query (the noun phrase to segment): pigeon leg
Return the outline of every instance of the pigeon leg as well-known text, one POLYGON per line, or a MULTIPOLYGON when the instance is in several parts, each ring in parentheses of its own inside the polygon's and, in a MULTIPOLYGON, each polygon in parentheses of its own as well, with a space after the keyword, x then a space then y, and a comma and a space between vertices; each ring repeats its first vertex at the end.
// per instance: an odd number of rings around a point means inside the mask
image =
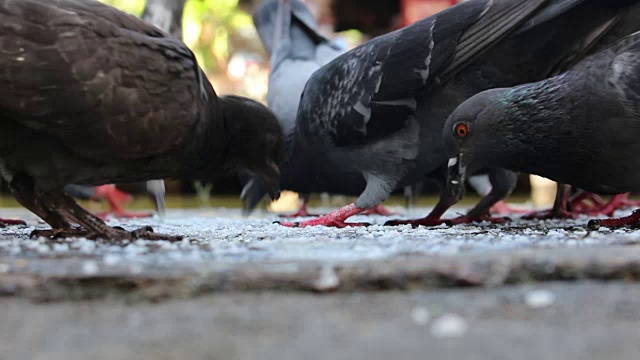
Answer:
POLYGON ((517 174, 508 170, 500 169, 492 169, 489 173, 489 178, 491 182, 491 189, 489 193, 481 199, 479 203, 467 213, 467 215, 450 220, 451 225, 455 225, 474 222, 488 222, 500 224, 510 221, 507 217, 495 218, 490 216, 490 209, 512 192, 515 187, 517 179, 517 174))
POLYGON ((14 226, 21 225, 25 226, 27 225, 25 221, 21 220, 12 219, 8 219, 0 218, 0 228, 2 228, 8 226, 14 226))
POLYGON ((375 215, 388 216, 395 215, 387 209, 387 208, 380 204, 371 209, 369 209, 363 212, 362 215, 375 215))
POLYGON ((596 230, 603 226, 605 227, 614 228, 622 227, 630 225, 634 225, 636 226, 640 224, 640 210, 635 210, 631 215, 624 217, 620 218, 600 219, 593 219, 589 221, 587 227, 592 230, 596 230))
POLYGON ((457 201, 444 190, 441 194, 439 201, 431 212, 425 217, 421 219, 409 220, 393 220, 385 222, 385 226, 411 225, 412 227, 425 226, 437 226, 448 222, 447 220, 443 220, 442 216, 450 207, 454 205, 457 201))
POLYGON ((90 239, 96 239, 100 238, 113 241, 142 239, 153 240, 180 241, 182 237, 154 233, 152 228, 147 226, 141 229, 130 232, 118 227, 110 227, 103 221, 76 204, 74 200, 64 193, 60 192, 49 193, 44 196, 44 201, 53 205, 55 209, 60 213, 66 214, 68 218, 71 218, 87 230, 83 235, 90 239))
POLYGON ((275 222, 287 227, 298 227, 321 226, 334 227, 341 228, 357 226, 367 226, 370 224, 362 223, 346 223, 345 220, 352 216, 362 213, 365 209, 358 208, 353 203, 336 210, 326 215, 313 219, 301 222, 275 222))
POLYGON ((285 218, 309 217, 316 217, 321 215, 310 214, 308 211, 309 195, 305 194, 303 196, 302 194, 302 199, 301 204, 299 208, 295 213, 291 214, 286 214, 280 215, 280 217, 285 218))
POLYGON ((577 194, 570 198, 569 203, 574 213, 587 213, 594 210, 594 208, 601 208, 606 206, 606 202, 602 198, 596 194, 587 191, 579 190, 577 194))
POLYGON ((534 212, 522 217, 523 219, 530 220, 538 220, 561 219, 573 219, 577 217, 573 212, 568 209, 569 192, 568 186, 564 184, 558 184, 558 188, 553 208, 551 210, 547 210, 534 212))
POLYGON ((493 214, 497 214, 501 215, 506 214, 525 214, 529 211, 514 208, 508 205, 505 201, 501 200, 502 201, 499 201, 494 205, 490 208, 490 213, 493 214))
POLYGON ((136 218, 141 218, 152 217, 154 214, 147 212, 128 212, 123 208, 122 204, 131 200, 131 195, 125 193, 119 190, 113 185, 105 185, 96 187, 96 199, 105 199, 109 206, 109 210, 96 214, 99 218, 105 219, 112 215, 117 218, 127 218, 131 219, 136 218))
POLYGON ((18 175, 14 177, 9 186, 16 200, 23 206, 38 216, 48 224, 55 230, 67 230, 72 229, 72 225, 61 215, 45 205, 36 192, 34 186, 33 181, 30 177, 23 175, 18 175))

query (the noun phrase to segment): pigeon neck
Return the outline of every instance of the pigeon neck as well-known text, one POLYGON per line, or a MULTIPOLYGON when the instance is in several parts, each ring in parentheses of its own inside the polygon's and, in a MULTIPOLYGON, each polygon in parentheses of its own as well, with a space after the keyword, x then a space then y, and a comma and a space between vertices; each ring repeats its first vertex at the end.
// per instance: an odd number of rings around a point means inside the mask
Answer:
POLYGON ((548 159, 557 159, 565 156, 573 145, 581 142, 578 137, 585 132, 589 131, 588 127, 577 127, 571 120, 575 114, 576 109, 568 105, 580 101, 578 92, 574 91, 567 80, 567 75, 562 75, 545 81, 515 88, 511 90, 500 100, 503 104, 500 112, 494 115, 495 122, 487 130, 494 134, 488 137, 491 144, 480 144, 479 148, 492 153, 482 155, 486 159, 492 159, 493 165, 520 171, 534 173, 540 170, 537 164, 547 167, 562 163, 558 161, 549 162, 548 159))
POLYGON ((184 166, 184 177, 192 179, 198 179, 208 181, 219 172, 219 167, 223 166, 222 161, 227 158, 229 150, 228 140, 225 134, 227 131, 227 126, 224 112, 220 101, 210 84, 207 83, 207 99, 202 99, 202 110, 199 114, 200 118, 194 130, 194 134, 185 157, 184 166))

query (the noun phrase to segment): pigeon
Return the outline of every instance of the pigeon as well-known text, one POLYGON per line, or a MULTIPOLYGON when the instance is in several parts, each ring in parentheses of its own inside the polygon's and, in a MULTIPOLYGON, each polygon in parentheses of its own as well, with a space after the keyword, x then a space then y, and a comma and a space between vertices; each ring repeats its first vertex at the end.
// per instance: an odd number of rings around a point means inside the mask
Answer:
MULTIPOLYGON (((590 0, 558 1, 468 0, 407 27, 375 38, 340 56, 314 73, 305 86, 298 111, 294 136, 285 138, 285 153, 283 157, 283 179, 304 178, 307 185, 314 182, 328 191, 353 186, 350 191, 362 191, 355 202, 325 216, 301 222, 281 223, 286 226, 299 227, 322 225, 340 227, 362 225, 358 223, 346 223, 346 219, 380 203, 396 188, 417 182, 427 176, 439 180, 443 186, 440 201, 430 215, 417 221, 395 221, 388 224, 435 225, 443 223, 440 217, 457 200, 446 191, 447 158, 441 134, 446 119, 458 105, 476 93, 495 87, 509 86, 541 80, 584 52, 610 28, 631 1, 590 0), (361 176, 363 184, 358 188, 342 179, 355 174, 361 176)), ((492 183, 492 191, 459 222, 483 219, 490 207, 510 193, 516 182, 516 173, 503 169, 491 169, 488 174, 492 183)))
MULTIPOLYGON (((267 53, 270 57, 270 71, 267 101, 269 108, 273 111, 280 121, 285 137, 291 135, 295 128, 295 121, 301 94, 306 83, 313 72, 346 51, 344 47, 322 35, 318 30, 315 18, 306 5, 298 0, 265 0, 258 7, 253 15, 254 24, 267 53)), ((250 214, 267 193, 267 188, 255 179, 250 179, 242 193, 245 215, 250 214)), ((291 217, 304 216, 309 216, 307 209, 309 194, 302 194, 302 203, 300 209, 291 217)), ((285 184, 280 184, 283 190, 289 189, 285 184)))
MULTIPOLYGON (((130 200, 132 196, 121 191, 112 185, 104 185, 94 188, 89 186, 77 185, 68 185, 64 190, 70 195, 78 199, 92 199, 94 200, 105 199, 109 206, 109 210, 97 215, 103 219, 113 215, 119 218, 139 218, 152 216, 153 214, 145 212, 141 213, 127 211, 122 207, 122 203, 130 200)), ((182 16, 186 0, 147 0, 143 13, 141 17, 144 21, 154 25, 165 32, 170 34, 179 39, 182 39, 182 16)), ((165 186, 163 180, 150 180, 145 185, 145 190, 150 197, 160 217, 163 217, 165 212, 165 186)))
MULTIPOLYGON (((558 184, 558 189, 555 202, 552 209, 531 213, 523 218, 528 219, 576 218, 580 214, 585 214, 591 216, 606 215, 611 217, 616 210, 621 209, 640 206, 640 201, 629 200, 629 193, 613 195, 607 203, 596 194, 592 193, 572 187, 574 192, 569 193, 569 186, 562 184, 558 184)), ((621 38, 635 32, 640 31, 640 4, 635 4, 625 13, 623 17, 592 49, 591 53, 597 52, 601 49, 609 46, 616 42, 621 38)))
POLYGON ((178 39, 182 39, 182 18, 186 0, 147 0, 141 18, 147 22, 154 25, 165 32, 172 35, 178 39))
MULTIPOLYGON (((305 84, 313 72, 345 52, 345 48, 319 33, 314 16, 305 4, 298 0, 265 0, 257 8, 253 16, 255 26, 267 52, 271 58, 271 67, 267 102, 283 125, 285 137, 290 137, 295 129, 295 122, 300 98, 305 84)), ((248 215, 253 211, 259 202, 266 194, 264 186, 254 180, 243 190, 242 197, 245 203, 244 213, 248 215)), ((290 217, 315 216, 308 212, 309 194, 301 194, 301 205, 297 212, 282 217, 290 217)), ((408 208, 410 203, 415 203, 415 199, 419 194, 420 185, 409 185, 404 188, 408 208)), ((363 215, 379 215, 388 216, 392 214, 380 204, 372 209, 365 211, 363 215)), ((280 187, 284 190, 300 187, 295 184, 290 184, 284 180, 280 187)), ((355 174, 356 178, 352 180, 361 185, 362 181, 360 174, 355 174)), ((341 191, 342 195, 358 195, 360 191, 348 193, 341 191)), ((469 181, 481 182, 483 180, 473 178, 469 181)), ((510 210, 505 204, 500 210, 510 210)), ((293 183, 304 179, 292 178, 293 183)), ((479 191, 488 190, 484 185, 479 191)))
POLYGON ((218 97, 190 50, 181 41, 133 16, 94 0, 1 0, 0 15, 3 25, 0 31, 0 115, 0 172, 18 201, 49 224, 53 229, 35 231, 33 236, 80 236, 113 240, 140 238, 174 240, 180 237, 157 234, 147 227, 131 232, 108 226, 101 220, 80 207, 63 190, 67 184, 94 185, 143 181, 167 178, 210 180, 224 172, 249 171, 270 186, 270 195, 275 198, 279 193, 279 162, 282 134, 277 118, 267 107, 253 100, 232 95, 218 97))
MULTIPOLYGON (((453 165, 449 170, 448 188, 451 193, 460 196, 464 191, 459 185, 464 176, 478 168, 499 167, 535 174, 594 193, 614 194, 640 190, 639 162, 631 156, 640 145, 636 137, 640 129, 640 32, 636 32, 586 58, 563 74, 538 82, 515 87, 494 89, 475 95, 457 108, 446 122, 443 132, 443 140, 453 165)), ((640 220, 640 211, 636 211, 629 217, 617 219, 590 220, 589 227, 607 226, 612 227, 635 224, 640 220)))

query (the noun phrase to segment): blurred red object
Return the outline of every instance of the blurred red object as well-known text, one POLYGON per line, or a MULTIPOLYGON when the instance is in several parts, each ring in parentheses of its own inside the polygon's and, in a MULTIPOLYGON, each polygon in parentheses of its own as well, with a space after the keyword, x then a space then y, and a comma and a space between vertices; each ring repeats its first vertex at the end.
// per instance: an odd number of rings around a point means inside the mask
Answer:
POLYGON ((402 26, 407 26, 417 21, 432 15, 449 7, 459 2, 458 0, 401 0, 402 26))

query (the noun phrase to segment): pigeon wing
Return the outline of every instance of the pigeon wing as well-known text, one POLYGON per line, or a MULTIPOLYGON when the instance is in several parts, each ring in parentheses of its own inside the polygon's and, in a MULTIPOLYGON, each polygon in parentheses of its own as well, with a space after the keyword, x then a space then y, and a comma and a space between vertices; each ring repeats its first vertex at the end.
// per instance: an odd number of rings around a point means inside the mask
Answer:
POLYGON ((403 128, 407 119, 416 110, 418 98, 427 92, 431 86, 436 86, 447 79, 508 34, 544 4, 544 0, 511 1, 507 0, 471 0, 457 5, 405 28, 376 38, 340 56, 314 73, 305 87, 297 117, 298 126, 309 140, 323 139, 338 146, 361 145, 389 135, 403 128))
POLYGON ((191 51, 181 42, 134 17, 94 1, 54 0, 8 0, 0 3, 0 69, 0 108, 6 119, 54 137, 75 154, 93 159, 134 158, 146 157, 181 147, 198 119, 200 101, 205 95, 204 78, 191 51))

